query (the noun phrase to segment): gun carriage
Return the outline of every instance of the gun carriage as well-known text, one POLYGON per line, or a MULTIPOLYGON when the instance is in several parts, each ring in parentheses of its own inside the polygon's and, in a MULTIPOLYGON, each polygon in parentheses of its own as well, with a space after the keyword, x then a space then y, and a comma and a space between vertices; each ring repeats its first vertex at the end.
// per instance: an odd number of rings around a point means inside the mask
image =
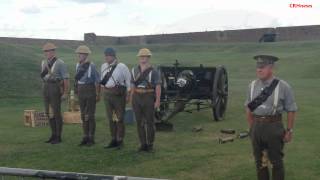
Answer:
POLYGON ((222 120, 226 112, 228 96, 228 80, 227 71, 224 66, 210 67, 205 67, 201 65, 197 67, 180 66, 180 65, 177 59, 173 66, 159 66, 162 82, 161 102, 160 107, 155 113, 157 131, 166 128, 172 128, 172 124, 168 121, 179 112, 186 112, 191 113, 194 111, 198 111, 206 109, 212 109, 212 116, 215 121, 219 121, 222 120))

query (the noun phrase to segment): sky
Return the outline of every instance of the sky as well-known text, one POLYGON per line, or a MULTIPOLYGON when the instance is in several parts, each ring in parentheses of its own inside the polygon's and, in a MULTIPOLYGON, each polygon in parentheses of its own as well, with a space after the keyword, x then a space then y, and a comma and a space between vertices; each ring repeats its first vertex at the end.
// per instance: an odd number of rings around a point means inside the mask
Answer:
POLYGON ((172 33, 241 29, 271 27, 288 26, 311 25, 320 25, 320 0, 208 0, 98 0, 0 0, 0 37, 17 37, 83 40, 83 33, 93 32, 98 35, 117 36, 142 35, 172 33), (290 4, 312 5, 312 8, 289 8, 290 4))

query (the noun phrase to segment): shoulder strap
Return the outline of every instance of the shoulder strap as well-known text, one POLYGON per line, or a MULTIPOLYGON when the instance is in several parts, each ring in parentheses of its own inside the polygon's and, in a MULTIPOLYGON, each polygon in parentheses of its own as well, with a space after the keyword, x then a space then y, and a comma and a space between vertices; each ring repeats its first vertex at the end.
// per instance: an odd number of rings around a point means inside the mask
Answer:
MULTIPOLYGON (((134 83, 136 86, 140 84, 141 82, 142 84, 142 81, 146 80, 146 79, 149 74, 153 69, 153 67, 150 67, 148 68, 144 71, 143 72, 138 74, 137 78, 135 78, 134 83)), ((150 75, 149 78, 151 78, 150 75)))
POLYGON ((152 78, 151 80, 152 76, 152 75, 151 71, 148 73, 149 75, 148 81, 149 80, 148 82, 151 83, 152 78))
POLYGON ((132 77, 134 82, 136 78, 135 77, 135 70, 134 69, 136 68, 132 68, 132 77))
POLYGON ((57 62, 57 61, 58 60, 55 60, 51 68, 50 69, 50 70, 51 75, 54 70, 57 62))
POLYGON ((91 76, 92 66, 91 62, 88 69, 88 78, 92 77, 91 76))
POLYGON ((105 86, 111 77, 113 73, 113 72, 116 68, 118 64, 117 62, 116 64, 112 66, 110 71, 106 73, 104 77, 100 83, 101 84, 105 86))
POLYGON ((52 64, 49 65, 48 62, 42 61, 42 65, 41 63, 42 68, 41 75, 40 73, 41 78, 44 78, 48 73, 51 74, 52 74, 53 71, 55 67, 57 60, 57 58, 53 58, 55 59, 52 59, 52 64))
POLYGON ((273 113, 275 116, 278 104, 279 96, 279 90, 280 92, 279 88, 279 84, 281 83, 278 83, 274 91, 275 92, 274 95, 273 109, 273 113))
POLYGON ((252 102, 253 98, 253 94, 256 81, 257 80, 255 80, 251 82, 250 91, 250 99, 252 102))
POLYGON ((41 71, 40 76, 42 79, 47 75, 49 71, 48 70, 48 65, 44 63, 47 63, 44 61, 42 61, 41 67, 41 71))
POLYGON ((75 76, 75 80, 78 81, 81 79, 88 70, 90 66, 90 62, 86 62, 88 63, 84 63, 83 65, 79 65, 77 69, 77 72, 75 76))
POLYGON ((267 87, 255 98, 248 104, 248 107, 252 113, 258 106, 259 106, 264 103, 273 92, 278 84, 279 82, 279 80, 278 79, 274 79, 271 84, 271 85, 267 87))

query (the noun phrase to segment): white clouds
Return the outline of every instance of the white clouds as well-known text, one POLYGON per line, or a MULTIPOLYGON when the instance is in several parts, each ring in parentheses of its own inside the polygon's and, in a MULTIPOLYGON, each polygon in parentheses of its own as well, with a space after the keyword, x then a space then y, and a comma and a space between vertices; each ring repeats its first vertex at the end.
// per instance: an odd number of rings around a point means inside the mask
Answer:
POLYGON ((56 0, 40 0, 42 1, 32 0, 25 1, 17 0, 13 0, 11 6, 12 4, 13 9, 17 10, 21 10, 22 11, 26 9, 30 9, 45 10, 53 8, 58 8, 59 6, 59 2, 56 0))
POLYGON ((144 16, 144 13, 140 12, 132 12, 134 13, 130 13, 128 16, 129 19, 133 21, 135 21, 139 23, 143 24, 145 23, 144 18, 145 14, 144 16))
POLYGON ((119 0, 67 0, 70 1, 77 2, 80 3, 84 3, 86 4, 89 3, 87 4, 92 3, 115 3, 121 1, 119 0))
POLYGON ((133 4, 137 4, 145 8, 152 8, 169 9, 177 9, 175 10, 182 9, 206 9, 215 5, 215 1, 213 0, 193 0, 189 1, 185 0, 125 0, 133 4))
MULTIPOLYGON (((85 32, 92 32, 103 35, 127 35, 165 33, 182 32, 229 29, 282 26, 291 25, 320 24, 319 12, 320 2, 316 0, 309 0, 305 3, 313 4, 313 9, 290 9, 288 5, 293 2, 289 0, 280 1, 276 0, 262 1, 264 0, 243 0, 239 1, 229 0, 199 0, 195 1, 177 0, 40 0, 33 0, 23 1, 19 0, 7 1, 3 0, 0 4, 0 36, 34 37, 41 38, 51 38, 82 39, 85 32)), ((291 0, 297 2, 300 0, 291 0)))
POLYGON ((191 31, 195 32, 200 31, 228 30, 239 29, 261 28, 268 27, 290 26, 309 25, 313 25, 320 24, 319 11, 314 10, 306 12, 300 12, 300 14, 296 14, 292 12, 283 13, 280 17, 278 13, 267 13, 259 11, 237 10, 215 10, 207 13, 202 13, 179 20, 173 23, 157 27, 154 31, 158 33, 190 32, 191 31))
POLYGON ((179 21, 177 21, 172 24, 167 25, 163 27, 159 27, 155 30, 159 33, 169 33, 179 32, 202 31, 226 30, 239 29, 255 28, 268 27, 274 27, 278 22, 277 18, 270 16, 266 14, 254 11, 234 10, 219 10, 212 12, 208 13, 204 13, 189 17, 179 21))
POLYGON ((36 14, 41 12, 40 8, 34 5, 31 6, 22 8, 21 10, 23 13, 30 14, 36 14))
POLYGON ((83 33, 89 30, 91 19, 95 19, 98 16, 103 17, 106 13, 107 8, 105 3, 96 3, 84 4, 73 2, 59 2, 59 0, 46 0, 42 1, 30 0, 31 1, 20 3, 22 1, 14 1, 10 6, 10 11, 6 14, 1 14, 0 17, 4 16, 7 18, 1 18, 0 23, 0 36, 7 36, 49 38, 83 39, 83 33))

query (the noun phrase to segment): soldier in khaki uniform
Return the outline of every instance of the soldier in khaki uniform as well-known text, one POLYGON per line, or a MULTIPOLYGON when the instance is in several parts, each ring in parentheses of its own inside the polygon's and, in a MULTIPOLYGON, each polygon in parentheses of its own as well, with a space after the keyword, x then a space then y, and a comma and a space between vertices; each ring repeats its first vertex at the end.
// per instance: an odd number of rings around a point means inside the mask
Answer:
POLYGON ((140 64, 132 69, 132 103, 133 108, 137 122, 137 128, 140 142, 141 146, 140 145, 139 151, 153 151, 153 145, 155 137, 154 110, 160 106, 161 84, 161 80, 159 71, 155 68, 150 65, 150 59, 152 55, 149 49, 145 48, 139 50, 138 56, 140 64))
POLYGON ((48 116, 52 134, 50 138, 45 143, 57 144, 61 142, 61 138, 63 122, 61 112, 61 101, 66 99, 68 92, 69 83, 68 78, 69 80, 69 75, 65 63, 60 59, 56 57, 55 51, 57 47, 52 43, 46 43, 43 47, 44 54, 47 59, 42 61, 41 70, 41 77, 43 81, 43 94, 44 98, 45 112, 48 116))
POLYGON ((95 65, 90 61, 88 57, 91 51, 87 46, 83 45, 77 48, 75 52, 78 54, 79 61, 76 66, 75 85, 75 91, 79 98, 79 102, 84 136, 79 146, 90 146, 95 144, 94 138, 96 126, 95 117, 96 104, 100 99, 100 77, 95 65))
POLYGON ((278 60, 278 57, 267 55, 259 55, 254 57, 257 62, 257 67, 256 71, 258 79, 251 82, 249 86, 247 99, 245 103, 246 107, 247 120, 250 128, 250 134, 252 142, 254 156, 256 162, 257 176, 259 180, 269 180, 269 171, 267 163, 264 161, 267 156, 272 166, 272 180, 283 180, 284 178, 283 151, 284 143, 291 141, 292 137, 295 114, 297 107, 292 89, 287 82, 279 79, 273 75, 274 62, 278 60), (285 111, 287 114, 287 127, 285 130, 282 120, 282 115, 285 111))
POLYGON ((130 98, 131 82, 131 75, 128 67, 117 59, 115 50, 112 48, 106 48, 104 52, 105 56, 106 63, 102 64, 101 69, 101 84, 103 91, 104 99, 106 110, 107 119, 109 120, 110 131, 111 137, 111 142, 104 148, 116 148, 120 149, 123 145, 123 141, 125 134, 125 130, 124 119, 126 103, 128 103, 130 98))

